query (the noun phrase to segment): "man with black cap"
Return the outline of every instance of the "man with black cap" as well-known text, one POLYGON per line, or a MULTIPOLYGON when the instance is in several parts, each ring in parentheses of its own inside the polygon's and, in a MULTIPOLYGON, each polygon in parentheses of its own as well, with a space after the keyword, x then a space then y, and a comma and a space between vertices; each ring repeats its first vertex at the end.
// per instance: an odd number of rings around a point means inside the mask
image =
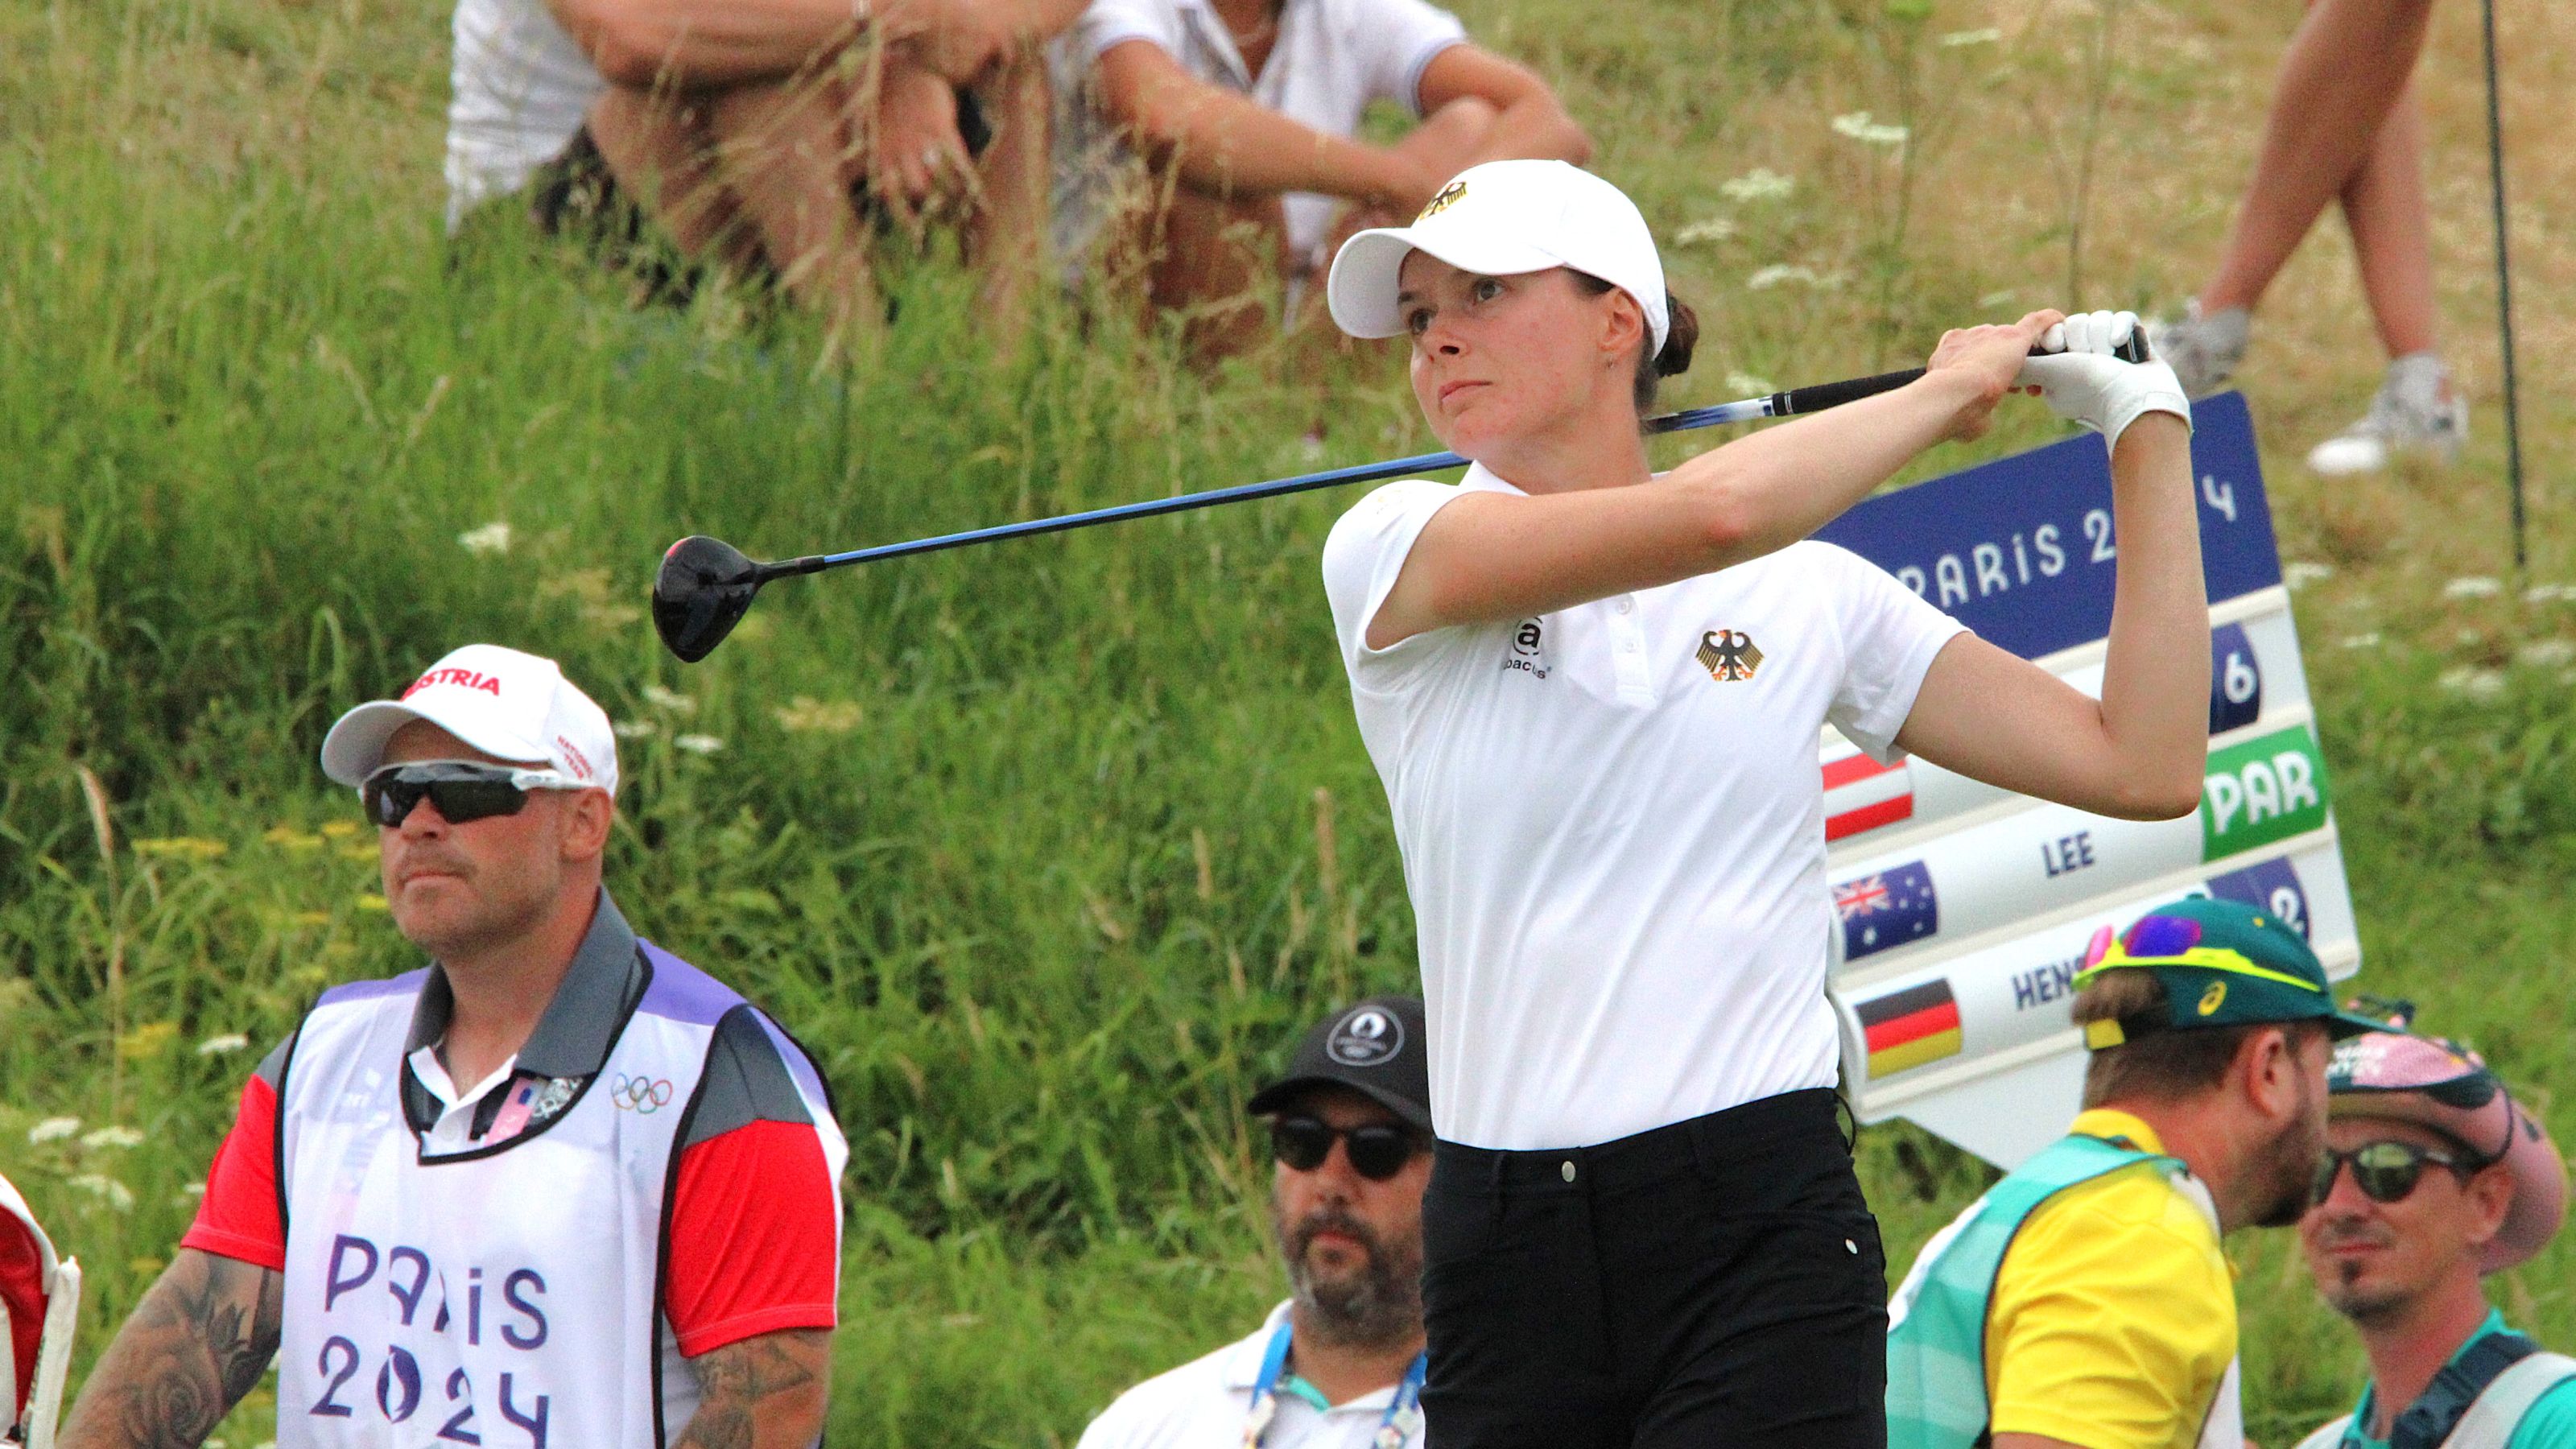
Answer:
POLYGON ((1250 1449, 1420 1449, 1424 1438, 1418 1400, 1425 1372, 1421 1295, 1421 1199, 1430 1171, 1431 1124, 1422 1003, 1386 996, 1341 1011, 1311 1030, 1299 1045, 1286 1075, 1251 1098, 1247 1110, 1270 1118, 1275 1160, 1271 1213, 1294 1293, 1251 1336, 1128 1390, 1086 1429, 1077 1449, 1204 1449, 1241 1444, 1250 1449))
POLYGON ((2568 1183, 2561 1157, 2535 1116, 2518 1103, 2482 1059, 2454 1043, 2411 1034, 2411 1008, 2402 1007, 2390 1029, 2353 1038, 2338 1046, 2329 1069, 2329 1149, 2319 1162, 2317 1199, 2299 1229, 2318 1291, 2360 1332, 2371 1372, 2354 1413, 2321 1427, 2299 1449, 2566 1449, 2576 1445, 2576 1359, 2541 1351, 2533 1340, 2509 1329, 2483 1293, 2482 1278, 2526 1262, 2544 1248, 2565 1219, 2568 1183))
POLYGON ((2237 1226, 2291 1226, 2307 1210, 2326 1133, 2328 1043, 2381 1025, 2337 1011, 2324 968, 2297 930, 2273 914, 2234 902, 2195 897, 2154 909, 2116 938, 2107 927, 2093 939, 2071 1011, 2091 1050, 2081 1112, 2067 1135, 2015 1169, 1926 1245, 1889 1308, 1887 1415, 1890 1449, 2184 1449, 2243 1449, 2236 1305, 2220 1237, 2237 1226))

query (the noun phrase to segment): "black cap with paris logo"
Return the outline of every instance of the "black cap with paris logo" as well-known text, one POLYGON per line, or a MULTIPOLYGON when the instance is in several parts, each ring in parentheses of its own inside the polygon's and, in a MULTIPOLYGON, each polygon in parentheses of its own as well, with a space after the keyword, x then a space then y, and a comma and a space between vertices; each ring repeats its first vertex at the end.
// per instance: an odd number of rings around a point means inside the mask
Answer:
POLYGON ((1424 1003, 1412 997, 1389 996, 1370 999, 1335 1013, 1309 1031, 1293 1053, 1284 1076, 1257 1092, 1246 1105, 1254 1116, 1287 1109, 1302 1091, 1325 1084, 1352 1088, 1382 1105, 1420 1131, 1431 1131, 1424 1003))

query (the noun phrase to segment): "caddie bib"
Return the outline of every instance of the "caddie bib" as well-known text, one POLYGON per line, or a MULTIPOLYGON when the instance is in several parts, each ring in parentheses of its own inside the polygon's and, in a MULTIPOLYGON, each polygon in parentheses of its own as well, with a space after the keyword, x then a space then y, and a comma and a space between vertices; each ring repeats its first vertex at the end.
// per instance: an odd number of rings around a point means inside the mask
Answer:
MULTIPOLYGON (((2088 1135, 2071 1134, 2053 1143, 2000 1181, 1926 1244, 1890 1303, 1887 1394, 1888 1449, 1969 1449, 1989 1443, 1990 1406, 1985 1376, 1985 1333, 1993 1290, 2008 1249, 2026 1221, 2046 1202, 2073 1187, 2121 1170, 2164 1171, 2216 1226, 2215 1202, 2179 1160, 2088 1135)), ((2241 1363, 2231 1360, 2196 1441, 2201 1449, 2242 1449, 2241 1363)))
POLYGON ((306 1018, 289 1056, 279 1098, 279 1177, 287 1227, 277 1442, 281 1449, 438 1449, 449 1444, 501 1449, 659 1449, 689 1421, 698 1397, 662 1308, 663 1233, 675 1162, 720 1018, 744 1002, 738 994, 667 952, 638 942, 649 979, 596 1074, 543 1087, 571 1099, 505 1141, 460 1153, 428 1157, 400 1102, 406 1036, 427 971, 331 990, 306 1018))

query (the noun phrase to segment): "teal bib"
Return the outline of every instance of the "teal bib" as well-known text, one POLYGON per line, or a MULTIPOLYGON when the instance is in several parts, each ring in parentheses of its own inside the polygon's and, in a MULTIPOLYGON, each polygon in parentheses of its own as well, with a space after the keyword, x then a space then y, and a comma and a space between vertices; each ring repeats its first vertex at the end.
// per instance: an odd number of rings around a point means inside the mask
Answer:
POLYGON ((2000 1181, 1928 1245, 1891 1305, 1886 1403, 1889 1449, 1971 1449, 1986 1442, 1990 1413, 1984 1373, 1984 1343, 1990 1298, 2008 1248, 2032 1213, 2057 1194, 2117 1171, 2153 1163, 2169 1174, 2184 1171, 2181 1161, 2090 1136, 2070 1135, 2049 1146, 2000 1181))

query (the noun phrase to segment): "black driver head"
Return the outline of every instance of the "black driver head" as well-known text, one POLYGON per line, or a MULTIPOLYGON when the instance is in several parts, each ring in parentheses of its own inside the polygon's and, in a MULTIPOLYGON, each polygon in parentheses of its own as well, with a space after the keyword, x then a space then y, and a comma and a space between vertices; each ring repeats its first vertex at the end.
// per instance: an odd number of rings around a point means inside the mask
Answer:
POLYGON ((651 615, 658 635, 669 650, 683 662, 696 663, 711 653, 728 635, 746 613, 764 579, 760 567, 735 547, 712 537, 694 534, 671 545, 658 569, 651 597, 651 615))

